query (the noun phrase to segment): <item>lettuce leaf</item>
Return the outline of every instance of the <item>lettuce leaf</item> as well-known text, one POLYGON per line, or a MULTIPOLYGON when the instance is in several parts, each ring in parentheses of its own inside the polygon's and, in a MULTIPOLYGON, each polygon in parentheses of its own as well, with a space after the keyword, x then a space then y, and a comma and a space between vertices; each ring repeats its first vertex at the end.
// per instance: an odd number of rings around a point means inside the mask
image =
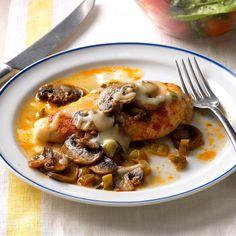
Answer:
POLYGON ((227 13, 231 12, 236 11, 236 0, 171 0, 170 5, 170 10, 172 17, 173 17, 178 20, 183 20, 187 21, 196 20, 207 16, 211 16, 219 14, 227 13))

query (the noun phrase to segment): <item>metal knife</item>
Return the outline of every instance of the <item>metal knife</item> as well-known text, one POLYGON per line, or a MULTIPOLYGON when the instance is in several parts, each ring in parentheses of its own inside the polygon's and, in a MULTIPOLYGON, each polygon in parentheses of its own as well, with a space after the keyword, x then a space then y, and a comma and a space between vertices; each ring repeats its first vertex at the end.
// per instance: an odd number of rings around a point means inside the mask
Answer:
POLYGON ((33 44, 33 45, 23 51, 14 58, 4 64, 0 65, 0 85, 4 84, 8 80, 22 69, 53 52, 59 45, 67 39, 78 25, 83 21, 93 8, 96 0, 85 0, 59 24, 44 36, 33 44))

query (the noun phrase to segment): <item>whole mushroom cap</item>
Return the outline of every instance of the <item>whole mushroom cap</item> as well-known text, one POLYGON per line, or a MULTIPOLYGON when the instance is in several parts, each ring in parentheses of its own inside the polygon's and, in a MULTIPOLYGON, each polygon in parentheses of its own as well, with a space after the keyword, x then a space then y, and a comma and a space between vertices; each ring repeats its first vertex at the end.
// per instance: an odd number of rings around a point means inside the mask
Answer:
POLYGON ((204 139, 202 134, 200 130, 194 126, 187 124, 183 124, 179 126, 169 135, 169 136, 175 147, 176 148, 178 149, 180 144, 181 139, 189 139, 189 143, 187 147, 188 150, 192 150, 204 145, 204 139))
POLYGON ((43 101, 47 101, 54 104, 59 105, 65 105, 72 102, 76 101, 85 95, 85 91, 82 89, 81 88, 70 85, 59 84, 55 84, 49 83, 50 84, 46 84, 40 87, 37 93, 37 98, 43 101))

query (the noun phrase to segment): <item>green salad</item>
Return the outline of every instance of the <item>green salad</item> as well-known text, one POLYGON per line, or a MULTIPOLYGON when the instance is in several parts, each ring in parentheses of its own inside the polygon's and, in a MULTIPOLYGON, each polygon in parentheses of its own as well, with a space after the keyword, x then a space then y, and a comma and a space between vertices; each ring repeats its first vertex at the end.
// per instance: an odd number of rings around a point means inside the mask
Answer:
POLYGON ((236 0, 172 0, 170 4, 170 10, 171 14, 175 19, 188 21, 197 20, 207 16, 212 16, 220 14, 223 14, 231 12, 236 11, 236 0))
POLYGON ((196 32, 198 35, 205 36, 217 36, 233 30, 236 24, 236 0, 170 0, 169 10, 171 18, 177 21, 182 22, 186 22, 192 30, 196 32))

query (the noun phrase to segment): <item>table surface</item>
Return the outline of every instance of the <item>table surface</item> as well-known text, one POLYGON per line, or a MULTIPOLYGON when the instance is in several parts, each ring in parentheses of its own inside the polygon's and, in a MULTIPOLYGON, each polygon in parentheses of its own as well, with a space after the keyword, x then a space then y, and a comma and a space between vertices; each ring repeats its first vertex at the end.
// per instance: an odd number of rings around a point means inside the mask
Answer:
POLYGON ((7 22, 8 17, 9 5, 10 1, 8 0, 1 0, 0 7, 0 64, 3 60, 4 56, 4 50, 6 34, 7 22))
MULTIPOLYGON (((60 235, 101 235, 116 235, 120 236, 125 235, 192 235, 190 236, 199 235, 235 235, 236 229, 236 172, 226 179, 209 189, 185 198, 170 202, 151 206, 127 208, 116 208, 93 206, 75 203, 44 194, 42 198, 42 208, 45 214, 44 225, 41 227, 42 235, 52 235, 60 229, 60 235)), ((236 47, 235 43, 231 42, 224 44, 218 42, 213 44, 191 42, 178 40, 161 34, 136 6, 132 1, 122 0, 110 0, 109 2, 105 0, 97 0, 97 4, 94 10, 94 14, 83 27, 79 33, 74 35, 70 42, 63 46, 62 49, 98 43, 121 41, 134 41, 169 44, 175 46, 182 47, 196 51, 217 60, 221 62, 231 69, 236 71, 236 61, 235 59, 236 47), (121 25, 125 27, 121 30, 114 30, 121 25), (130 27, 132 27, 132 35, 130 32, 130 27), (114 24, 112 30, 110 24, 114 24), (132 10, 132 17, 129 15, 132 10)), ((9 0, 1 0, 0 15, 0 62, 4 56, 2 52, 5 28, 7 22, 6 18, 9 0)), ((15 51, 8 48, 6 58, 14 55, 15 51)), ((8 43, 5 47, 10 47, 8 43)))

